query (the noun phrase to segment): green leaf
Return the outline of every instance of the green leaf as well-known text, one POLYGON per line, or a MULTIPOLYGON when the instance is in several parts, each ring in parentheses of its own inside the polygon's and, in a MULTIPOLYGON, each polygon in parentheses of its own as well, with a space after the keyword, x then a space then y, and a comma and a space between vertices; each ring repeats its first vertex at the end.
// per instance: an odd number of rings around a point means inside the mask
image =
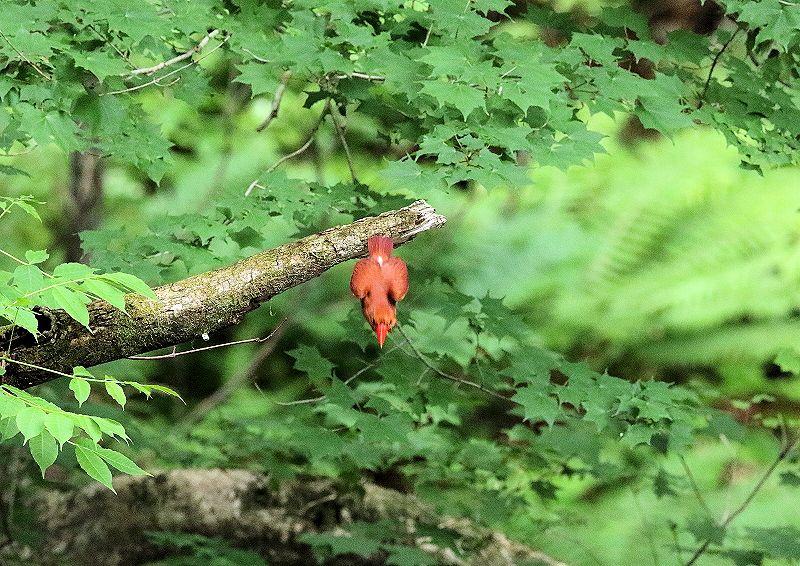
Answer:
POLYGON ((34 264, 42 263, 48 259, 49 255, 46 250, 36 250, 38 251, 27 250, 25 253, 25 257, 28 262, 34 264))
POLYGON ((74 262, 67 262, 56 266, 53 272, 54 276, 67 280, 75 280, 87 278, 93 276, 95 270, 85 264, 74 262))
POLYGON ((112 482, 112 475, 107 463, 97 454, 97 445, 83 439, 75 443, 75 454, 79 465, 89 476, 102 484, 115 493, 112 482))
POLYGON ((95 451, 100 457, 117 470, 126 474, 134 476, 152 475, 143 470, 134 462, 122 454, 113 450, 104 448, 98 446, 95 451))
POLYGON ((28 406, 19 411, 16 416, 16 426, 23 435, 25 442, 40 434, 44 428, 44 419, 45 413, 40 409, 36 407, 32 407, 28 406))
POLYGON ((0 441, 4 441, 14 437, 20 432, 16 424, 16 419, 12 417, 8 417, 10 418, 0 419, 0 441))
POLYGON ((123 388, 119 384, 114 381, 108 381, 109 377, 106 375, 105 387, 108 394, 124 409, 126 402, 126 397, 123 388))
POLYGON ((126 382, 126 384, 131 386, 143 393, 149 398, 154 391, 176 398, 185 403, 179 393, 168 387, 156 384, 141 384, 134 382, 126 382))
POLYGON ((0 174, 11 176, 17 175, 24 176, 30 178, 30 176, 27 172, 16 167, 4 164, 0 164, 0 174))
POLYGON ((786 348, 782 348, 778 353, 775 359, 775 364, 779 366, 781 370, 796 375, 800 375, 800 352, 794 349, 786 348))
POLYGON ((105 279, 121 286, 130 291, 151 299, 155 300, 157 297, 151 288, 139 278, 133 275, 117 272, 119 273, 107 273, 100 276, 100 278, 105 279))
POLYGON ((15 417, 22 409, 26 407, 25 403, 14 395, 8 394, 0 390, 0 418, 9 417, 15 417))
POLYGON ((55 301, 55 306, 64 310, 74 319, 84 326, 88 328, 89 322, 89 314, 86 305, 89 302, 85 295, 73 291, 62 286, 58 286, 51 289, 52 294, 55 301))
POLYGON ((84 291, 107 302, 119 310, 125 311, 125 292, 117 287, 102 280, 95 278, 89 278, 82 282, 80 288, 84 291))
POLYGON ((523 409, 523 419, 534 421, 544 420, 551 427, 555 420, 561 413, 558 401, 551 395, 545 392, 539 390, 534 386, 529 386, 521 389, 512 397, 512 400, 520 404, 523 409))
POLYGON ((320 547, 329 546, 333 555, 342 554, 355 554, 361 556, 368 556, 379 550, 380 546, 380 541, 375 539, 348 533, 343 534, 315 533, 303 533, 298 538, 299 541, 315 547, 320 547))
POLYGON ((120 75, 130 70, 126 61, 118 56, 102 51, 90 51, 84 52, 76 50, 71 50, 70 55, 73 59, 76 66, 87 70, 93 74, 102 82, 106 77, 114 75, 120 75))
POLYGON ((70 418, 62 414, 56 413, 48 413, 44 419, 45 427, 58 442, 61 447, 69 440, 72 438, 74 430, 74 423, 70 418))
POLYGON ((78 377, 73 377, 70 381, 69 388, 73 391, 74 395, 80 406, 88 399, 91 389, 90 383, 85 380, 78 377))
POLYGON ((74 414, 70 414, 69 417, 75 424, 79 428, 84 431, 87 435, 94 443, 98 443, 102 438, 102 432, 96 422, 90 417, 86 415, 74 414))
POLYGON ((29 443, 29 449, 34 459, 39 467, 44 478, 46 470, 55 462, 58 455, 59 449, 55 439, 47 430, 42 430, 40 434, 32 438, 29 443))
POLYGON ((399 566, 431 566, 441 563, 436 557, 415 547, 394 545, 383 545, 383 549, 388 551, 389 555, 386 560, 386 565, 399 566))
POLYGON ((21 293, 26 294, 33 293, 41 289, 44 285, 44 274, 36 265, 19 265, 14 271, 14 282, 21 293))
POLYGON ((233 81, 250 85, 251 89, 251 94, 253 97, 266 92, 274 92, 278 86, 279 80, 275 75, 274 66, 270 65, 266 65, 254 61, 250 61, 236 66, 240 73, 233 81))
POLYGON ((322 356, 316 347, 300 344, 298 347, 286 353, 296 359, 294 369, 305 372, 309 377, 313 383, 320 385, 326 385, 330 382, 333 370, 336 366, 322 356))
POLYGON ((431 96, 437 101, 440 107, 448 104, 453 106, 458 109, 466 120, 473 110, 479 109, 485 109, 485 94, 479 90, 470 86, 464 84, 438 80, 436 81, 425 81, 420 91, 431 96))
POLYGON ((92 416, 91 419, 95 422, 102 433, 128 441, 129 439, 123 426, 118 422, 112 419, 100 417, 92 416))

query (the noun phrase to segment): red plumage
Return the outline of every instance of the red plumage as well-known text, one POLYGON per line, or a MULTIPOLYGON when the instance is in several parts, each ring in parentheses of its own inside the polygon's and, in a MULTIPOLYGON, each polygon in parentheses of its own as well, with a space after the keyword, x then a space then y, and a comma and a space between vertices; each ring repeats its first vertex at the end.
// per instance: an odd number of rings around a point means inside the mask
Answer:
POLYGON ((355 264, 350 284, 353 294, 361 300, 364 317, 376 333, 379 344, 382 347, 388 333, 396 323, 396 303, 403 299, 408 290, 408 277, 407 266, 402 259, 392 256, 393 243, 390 238, 383 236, 375 236, 368 239, 369 257, 360 260, 355 264))

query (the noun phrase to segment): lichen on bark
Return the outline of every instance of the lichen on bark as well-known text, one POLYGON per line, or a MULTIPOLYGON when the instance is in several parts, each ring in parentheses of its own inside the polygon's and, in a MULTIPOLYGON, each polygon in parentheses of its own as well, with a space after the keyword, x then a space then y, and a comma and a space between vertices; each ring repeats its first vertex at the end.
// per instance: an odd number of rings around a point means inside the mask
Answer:
MULTIPOLYGON (((231 265, 156 288, 156 301, 135 295, 126 295, 126 313, 101 300, 89 304, 89 331, 62 311, 41 310, 40 333, 36 338, 17 328, 10 346, 10 358, 23 363, 68 373, 77 365, 88 367, 140 353, 183 343, 236 324, 248 313, 270 298, 319 275, 339 263, 365 255, 369 236, 387 235, 400 245, 422 232, 443 225, 446 220, 424 201, 416 201, 409 206, 332 228, 262 252, 231 265)), ((0 382, 26 388, 54 379, 56 374, 10 362, 0 382)), ((12 332, 0 332, 0 348, 7 352, 12 332)))

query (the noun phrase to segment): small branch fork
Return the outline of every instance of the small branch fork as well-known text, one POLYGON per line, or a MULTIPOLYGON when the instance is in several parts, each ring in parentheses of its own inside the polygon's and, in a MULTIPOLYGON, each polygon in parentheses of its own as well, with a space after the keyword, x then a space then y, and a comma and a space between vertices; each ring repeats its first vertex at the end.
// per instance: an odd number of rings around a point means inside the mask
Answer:
POLYGON ((130 77, 138 75, 151 75, 164 68, 175 64, 189 58, 194 54, 200 51, 207 45, 210 40, 219 34, 219 29, 214 29, 207 34, 199 43, 187 51, 173 58, 150 67, 141 68, 135 69, 129 73, 130 77))
MULTIPOLYGON (((154 78, 144 83, 123 89, 102 93, 101 96, 108 95, 114 95, 137 91, 148 86, 155 85, 161 86, 161 81, 167 78, 177 74, 190 67, 197 64, 201 61, 209 56, 215 51, 224 45, 230 38, 230 34, 222 39, 220 43, 215 46, 204 55, 160 76, 154 78)), ((169 86, 178 81, 180 77, 178 77, 166 86, 169 86)), ((196 52, 191 51, 190 55, 196 52)), ((161 68, 166 68, 166 64, 161 68)), ((132 73, 128 76, 134 76, 132 73)))
MULTIPOLYGON (((264 175, 271 173, 288 160, 301 154, 307 150, 313 142, 317 132, 322 125, 326 116, 331 110, 330 100, 328 100, 319 117, 310 132, 307 139, 297 150, 285 155, 278 160, 264 172, 264 175)), ((259 178, 255 178, 249 185, 244 194, 245 198, 250 195, 254 188, 265 188, 259 182, 259 178)))
POLYGON ((491 396, 509 402, 516 403, 509 398, 483 386, 475 382, 454 376, 444 372, 432 364, 421 352, 410 339, 402 327, 398 323, 397 328, 404 338, 416 357, 427 367, 437 375, 452 382, 479 390, 491 396))
MULTIPOLYGON (((776 457, 739 506, 719 521, 718 525, 723 528, 727 528, 750 504, 780 464, 782 462, 787 459, 797 446, 800 439, 789 440, 784 428, 782 426, 782 441, 781 449, 776 457)), ((711 543, 711 540, 707 539, 698 547, 691 557, 685 564, 685 566, 693 566, 697 561, 707 550, 711 543)))
MULTIPOLYGON (((396 327, 412 350, 413 356, 417 358, 426 366, 427 370, 434 372, 438 376, 458 384, 479 390, 489 395, 509 402, 514 403, 512 400, 475 382, 454 376, 444 372, 432 364, 413 343, 399 324, 396 327)), ((326 394, 315 397, 286 402, 275 402, 275 404, 282 406, 289 406, 318 403, 327 399, 326 394)), ((359 370, 343 382, 346 386, 365 372, 377 366, 379 362, 375 362, 366 365, 359 370)), ((384 353, 387 354, 401 348, 402 344, 396 344, 384 353)), ((403 351, 409 356, 408 352, 403 351)))

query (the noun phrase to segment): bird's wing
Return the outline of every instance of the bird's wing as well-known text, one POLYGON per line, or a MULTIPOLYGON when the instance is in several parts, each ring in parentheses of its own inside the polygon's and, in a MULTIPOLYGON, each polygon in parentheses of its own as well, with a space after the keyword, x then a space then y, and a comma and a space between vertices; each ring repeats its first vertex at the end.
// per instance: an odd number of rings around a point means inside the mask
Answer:
POLYGON ((402 300, 406 294, 409 286, 407 266, 403 260, 397 257, 391 257, 383 264, 382 269, 384 280, 387 282, 388 294, 391 299, 396 302, 402 300))
POLYGON ((354 267, 350 283, 351 290, 357 298, 363 299, 375 284, 376 282, 380 281, 381 275, 381 270, 379 265, 373 259, 367 258, 358 261, 354 267))

